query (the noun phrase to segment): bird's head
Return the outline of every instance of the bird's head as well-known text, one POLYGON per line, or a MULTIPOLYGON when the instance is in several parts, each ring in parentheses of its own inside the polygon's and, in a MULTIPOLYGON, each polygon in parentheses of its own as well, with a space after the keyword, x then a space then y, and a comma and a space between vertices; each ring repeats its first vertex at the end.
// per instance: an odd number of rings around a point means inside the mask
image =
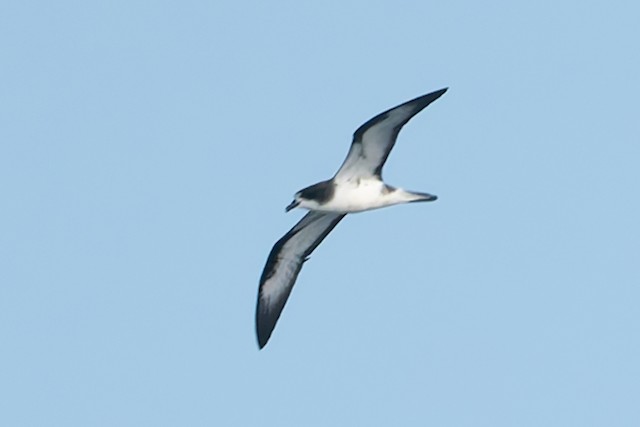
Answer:
POLYGON ((333 194, 334 190, 334 184, 331 179, 327 181, 323 181, 298 191, 294 196, 294 200, 286 209, 287 212, 297 207, 298 207, 310 210, 319 210, 321 206, 329 200, 333 194))
POLYGON ((320 205, 317 200, 310 198, 306 197, 305 190, 301 190, 295 194, 292 202, 284 209, 288 212, 297 207, 309 210, 314 210, 318 209, 320 205))

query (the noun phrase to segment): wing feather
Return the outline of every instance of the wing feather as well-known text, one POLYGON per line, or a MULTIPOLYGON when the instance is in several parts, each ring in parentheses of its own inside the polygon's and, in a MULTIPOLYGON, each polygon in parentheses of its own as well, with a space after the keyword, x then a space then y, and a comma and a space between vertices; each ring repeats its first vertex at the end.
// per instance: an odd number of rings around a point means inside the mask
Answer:
POLYGON ((275 244, 269 255, 260 280, 256 313, 256 330, 259 347, 263 348, 268 341, 293 287, 304 262, 308 257, 341 220, 346 215, 337 213, 310 211, 288 232, 275 244))
POLYGON ((367 178, 376 177, 381 180, 382 169, 402 127, 413 117, 446 92, 447 88, 439 90, 419 97, 392 108, 374 117, 366 122, 355 131, 349 153, 334 178, 337 181, 347 181, 356 178, 367 178))

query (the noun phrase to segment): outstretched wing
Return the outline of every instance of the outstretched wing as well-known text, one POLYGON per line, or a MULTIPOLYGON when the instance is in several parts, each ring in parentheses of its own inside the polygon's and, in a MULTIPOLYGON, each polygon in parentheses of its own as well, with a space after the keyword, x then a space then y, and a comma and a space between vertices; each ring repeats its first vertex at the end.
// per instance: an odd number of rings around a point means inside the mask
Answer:
POLYGON ((354 134, 350 150, 343 164, 334 177, 335 181, 345 181, 357 178, 381 177, 382 169, 402 127, 414 116, 446 92, 447 87, 412 100, 390 109, 372 118, 357 129, 354 134))
POLYGON ((259 347, 263 348, 268 341, 298 276, 303 264, 314 250, 341 220, 346 214, 326 212, 310 211, 287 233, 275 244, 270 253, 261 277, 260 282, 256 312, 256 330, 259 347))

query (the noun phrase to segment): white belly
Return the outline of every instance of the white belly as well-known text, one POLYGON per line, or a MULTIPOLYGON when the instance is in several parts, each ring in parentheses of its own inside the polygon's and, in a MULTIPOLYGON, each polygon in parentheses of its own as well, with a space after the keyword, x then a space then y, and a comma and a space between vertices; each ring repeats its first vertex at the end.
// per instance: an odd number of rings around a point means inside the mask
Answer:
POLYGON ((340 183, 336 188, 331 200, 316 210, 337 212, 354 213, 379 208, 397 203, 393 197, 389 197, 391 194, 383 182, 376 180, 360 180, 359 183, 353 182, 340 183))

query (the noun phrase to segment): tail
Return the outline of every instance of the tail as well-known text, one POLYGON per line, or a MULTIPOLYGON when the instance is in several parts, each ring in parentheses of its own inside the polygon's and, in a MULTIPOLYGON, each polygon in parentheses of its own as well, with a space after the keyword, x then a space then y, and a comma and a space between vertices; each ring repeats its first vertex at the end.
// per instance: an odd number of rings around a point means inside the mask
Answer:
POLYGON ((402 190, 407 200, 407 202, 428 202, 437 200, 437 196, 432 194, 420 192, 414 192, 410 191, 402 190))

